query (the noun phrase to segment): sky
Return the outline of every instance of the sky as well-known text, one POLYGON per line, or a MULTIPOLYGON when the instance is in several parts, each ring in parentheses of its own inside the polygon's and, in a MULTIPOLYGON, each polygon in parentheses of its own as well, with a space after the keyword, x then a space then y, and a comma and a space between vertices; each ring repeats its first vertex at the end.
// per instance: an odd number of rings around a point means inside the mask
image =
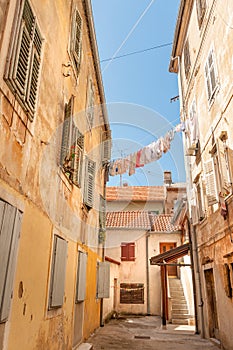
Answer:
MULTIPOLYGON (((179 0, 92 0, 93 13, 103 81, 109 119, 112 132, 112 160, 127 156, 163 136, 169 130, 179 123, 179 101, 170 103, 170 99, 178 95, 177 75, 168 72, 175 27, 179 4, 179 0), (147 50, 141 53, 130 54, 142 50, 147 50), (152 49, 151 48, 162 45, 163 47, 152 49), (120 58, 116 58, 123 55, 128 55, 120 58)), ((163 181, 163 171, 168 170, 172 171, 173 182, 185 182, 185 176, 182 141, 181 133, 177 133, 169 151, 159 160, 137 169, 135 175, 129 176, 124 173, 120 179, 119 175, 110 178, 107 186, 117 186, 125 182, 129 185, 138 186, 161 185, 163 181)))

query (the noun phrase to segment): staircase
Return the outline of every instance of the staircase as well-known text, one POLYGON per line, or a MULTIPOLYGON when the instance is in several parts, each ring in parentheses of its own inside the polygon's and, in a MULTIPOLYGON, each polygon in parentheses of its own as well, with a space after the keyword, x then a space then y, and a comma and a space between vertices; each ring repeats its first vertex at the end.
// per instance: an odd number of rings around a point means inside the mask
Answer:
POLYGON ((182 285, 180 279, 176 278, 169 278, 170 293, 171 297, 172 305, 172 311, 171 315, 172 319, 172 324, 188 325, 189 323, 189 313, 186 301, 184 294, 182 285))

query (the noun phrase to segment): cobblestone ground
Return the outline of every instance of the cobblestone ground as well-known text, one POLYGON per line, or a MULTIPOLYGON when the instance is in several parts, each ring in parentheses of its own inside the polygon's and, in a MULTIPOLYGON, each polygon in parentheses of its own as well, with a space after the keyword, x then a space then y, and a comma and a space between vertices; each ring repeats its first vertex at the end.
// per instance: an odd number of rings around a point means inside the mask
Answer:
POLYGON ((161 329, 161 321, 160 317, 153 316, 139 317, 134 317, 132 316, 111 321, 103 327, 98 329, 86 342, 93 345, 93 350, 119 350, 117 349, 147 350, 215 350, 220 349, 216 345, 209 341, 201 338, 199 335, 194 334, 194 327, 186 326, 182 326, 168 325, 166 330, 161 329))

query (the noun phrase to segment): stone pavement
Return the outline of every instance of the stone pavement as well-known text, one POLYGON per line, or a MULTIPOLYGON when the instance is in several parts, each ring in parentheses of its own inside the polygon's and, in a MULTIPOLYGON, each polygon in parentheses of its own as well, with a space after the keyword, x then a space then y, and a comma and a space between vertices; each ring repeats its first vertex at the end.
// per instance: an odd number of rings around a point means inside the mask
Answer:
POLYGON ((166 330, 161 328, 161 318, 157 316, 148 316, 142 317, 128 316, 112 320, 103 327, 96 330, 96 332, 85 342, 90 344, 93 350, 122 350, 126 349, 133 350, 200 350, 219 350, 219 347, 210 341, 205 339, 201 339, 200 335, 194 334, 194 326, 183 326, 168 324, 166 330))

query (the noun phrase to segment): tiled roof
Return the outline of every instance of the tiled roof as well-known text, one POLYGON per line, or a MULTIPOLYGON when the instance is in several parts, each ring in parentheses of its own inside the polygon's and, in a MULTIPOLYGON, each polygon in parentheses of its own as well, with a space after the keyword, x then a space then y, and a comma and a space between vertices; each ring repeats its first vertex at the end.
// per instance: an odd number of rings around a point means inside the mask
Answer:
POLYGON ((106 212, 106 228, 113 228, 140 229, 151 230, 157 232, 172 232, 180 230, 179 226, 175 226, 171 224, 172 215, 166 214, 162 214, 158 215, 152 214, 146 211, 117 211, 113 212, 106 212))
POLYGON ((115 212, 107 212, 106 215, 106 227, 109 228, 134 228, 141 229, 150 230, 151 226, 148 212, 144 211, 117 211, 115 212))
POLYGON ((122 187, 107 187, 106 192, 106 200, 109 201, 161 201, 165 200, 165 191, 163 186, 124 186, 122 187))
POLYGON ((159 232, 173 232, 181 229, 180 226, 177 225, 173 225, 171 222, 173 215, 167 214, 161 214, 159 215, 152 215, 150 216, 151 220, 151 227, 152 231, 159 232))

